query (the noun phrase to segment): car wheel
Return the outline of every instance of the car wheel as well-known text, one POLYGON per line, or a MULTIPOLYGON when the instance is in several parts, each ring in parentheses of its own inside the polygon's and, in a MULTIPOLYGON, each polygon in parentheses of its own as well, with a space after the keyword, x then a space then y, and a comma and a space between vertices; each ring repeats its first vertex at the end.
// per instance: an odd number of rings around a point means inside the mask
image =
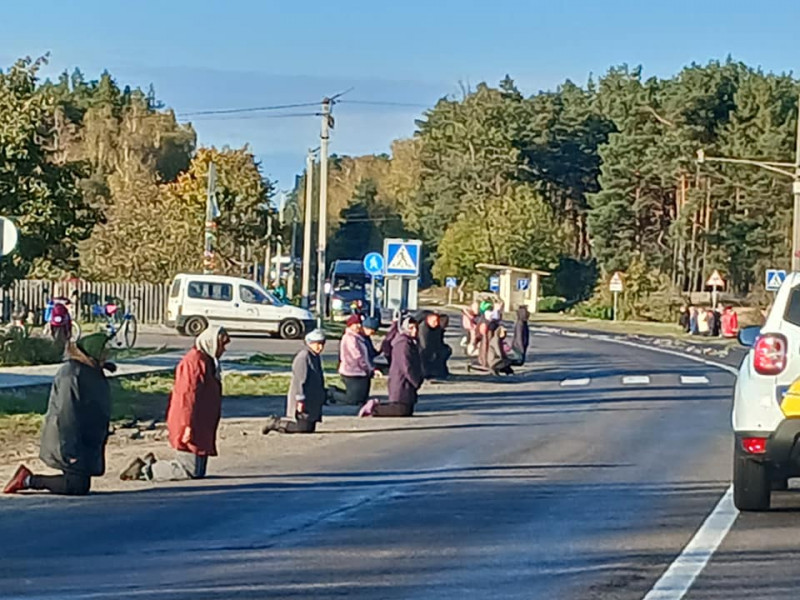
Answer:
POLYGON ((297 339, 301 337, 303 332, 303 326, 298 320, 290 319, 281 323, 279 331, 281 338, 286 339, 297 339))
POLYGON ((738 454, 734 459, 734 474, 733 478, 734 496, 734 504, 740 511, 764 511, 769 509, 771 497, 772 484, 770 480, 767 466, 761 463, 738 454))
POLYGON ((184 326, 187 335, 195 337, 201 333, 208 327, 208 323, 204 318, 200 317, 192 317, 187 320, 184 326))

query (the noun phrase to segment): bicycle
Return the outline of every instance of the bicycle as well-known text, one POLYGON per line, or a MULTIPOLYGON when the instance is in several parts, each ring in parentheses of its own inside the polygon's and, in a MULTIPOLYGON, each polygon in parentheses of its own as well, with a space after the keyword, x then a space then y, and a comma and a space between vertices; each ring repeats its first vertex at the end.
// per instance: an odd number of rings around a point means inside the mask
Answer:
POLYGON ((112 298, 107 298, 104 305, 98 304, 94 305, 92 312, 93 316, 101 317, 105 319, 105 330, 112 344, 118 347, 123 347, 130 349, 135 345, 138 333, 138 325, 135 315, 126 308, 122 302, 114 302, 112 298))

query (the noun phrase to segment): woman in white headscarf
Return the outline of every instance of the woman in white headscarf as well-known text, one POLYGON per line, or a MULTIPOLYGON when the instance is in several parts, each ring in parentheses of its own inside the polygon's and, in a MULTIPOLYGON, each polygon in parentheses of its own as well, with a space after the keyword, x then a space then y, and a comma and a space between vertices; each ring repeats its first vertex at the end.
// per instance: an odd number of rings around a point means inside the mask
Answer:
POLYGON ((196 338, 195 345, 183 358, 176 369, 174 386, 169 398, 167 414, 167 424, 170 445, 176 452, 176 459, 169 461, 157 461, 152 453, 142 459, 136 458, 121 475, 121 479, 175 480, 205 478, 208 457, 217 455, 216 436, 221 414, 222 393, 221 372, 219 360, 230 341, 230 337, 222 327, 210 326, 196 338))
POLYGON ((290 388, 287 395, 286 414, 284 418, 273 415, 261 431, 266 435, 271 431, 279 431, 283 433, 314 433, 317 423, 322 421, 322 412, 326 397, 324 374, 320 356, 325 347, 326 337, 324 331, 317 329, 306 335, 304 347, 298 352, 293 361, 290 388))

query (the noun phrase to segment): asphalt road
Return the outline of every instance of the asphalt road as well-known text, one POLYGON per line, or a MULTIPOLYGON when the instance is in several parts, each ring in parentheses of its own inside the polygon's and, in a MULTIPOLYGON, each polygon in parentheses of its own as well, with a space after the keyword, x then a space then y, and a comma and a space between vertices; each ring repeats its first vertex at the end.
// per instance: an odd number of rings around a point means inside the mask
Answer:
MULTIPOLYGON (((683 358, 591 340, 534 335, 532 369, 526 376, 498 381, 467 376, 425 389, 416 418, 367 422, 367 429, 268 439, 292 450, 274 457, 219 457, 211 466, 212 479, 69 500, 40 495, 0 500, 0 598, 192 598, 476 598, 641 599, 686 545, 729 486, 732 443, 729 427, 732 375, 683 358)), ((787 598, 799 575, 794 511, 800 508, 800 495, 788 492, 775 502, 784 512, 741 516, 689 594, 688 598, 787 598)))

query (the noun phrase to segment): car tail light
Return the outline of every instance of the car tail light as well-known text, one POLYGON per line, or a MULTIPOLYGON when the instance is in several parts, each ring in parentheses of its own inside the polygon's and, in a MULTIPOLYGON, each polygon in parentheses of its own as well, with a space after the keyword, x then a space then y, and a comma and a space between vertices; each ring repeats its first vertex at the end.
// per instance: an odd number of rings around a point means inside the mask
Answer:
POLYGON ((765 334, 758 338, 754 347, 754 367, 757 373, 764 375, 778 375, 784 370, 787 364, 787 341, 786 337, 780 334, 765 334))
POLYGON ((764 454, 766 451, 766 438, 758 437, 746 437, 742 439, 742 449, 749 454, 764 454))

